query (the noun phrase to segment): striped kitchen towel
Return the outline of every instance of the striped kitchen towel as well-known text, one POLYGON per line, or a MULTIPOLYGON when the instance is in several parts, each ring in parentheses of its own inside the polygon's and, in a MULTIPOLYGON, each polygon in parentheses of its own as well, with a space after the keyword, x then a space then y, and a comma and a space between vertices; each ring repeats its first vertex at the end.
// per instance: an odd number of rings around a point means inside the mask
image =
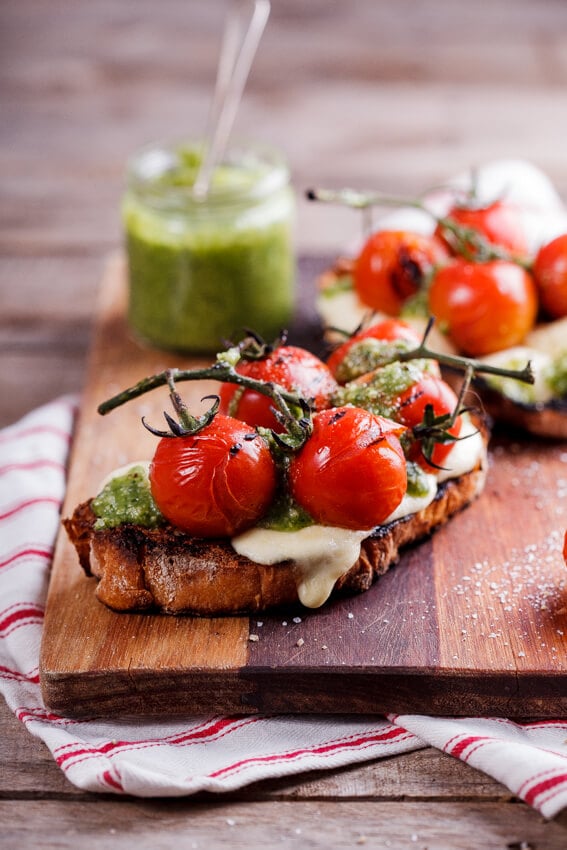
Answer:
POLYGON ((30 413, 18 423, 0 432, 0 688, 10 708, 31 733, 43 740, 70 781, 84 790, 149 797, 186 795, 203 790, 225 792, 262 779, 343 766, 410 751, 431 745, 494 777, 548 818, 556 815, 567 803, 567 719, 520 723, 498 718, 465 718, 455 719, 392 715, 388 717, 201 717, 129 722, 117 720, 72 720, 47 711, 42 701, 38 672, 39 651, 49 570, 65 487, 65 470, 77 401, 67 396, 30 413))

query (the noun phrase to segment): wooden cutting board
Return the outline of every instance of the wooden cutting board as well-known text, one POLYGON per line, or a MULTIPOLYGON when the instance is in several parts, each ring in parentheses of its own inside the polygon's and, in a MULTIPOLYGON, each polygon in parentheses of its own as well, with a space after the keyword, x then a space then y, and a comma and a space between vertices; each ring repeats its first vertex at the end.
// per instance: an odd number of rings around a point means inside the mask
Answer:
MULTIPOLYGON (((489 482, 482 497, 427 541, 406 551, 400 562, 365 594, 334 601, 318 611, 295 610, 268 616, 203 619, 114 613, 95 600, 95 579, 85 577, 64 532, 58 536, 47 603, 39 674, 47 707, 70 716, 229 713, 419 713, 548 717, 567 715, 567 573, 561 554, 563 531, 567 525, 567 444, 530 440, 517 434, 500 436, 491 443, 489 482)), ((191 362, 140 347, 130 336, 125 321, 126 286, 123 263, 117 259, 110 264, 103 282, 87 381, 73 446, 64 516, 77 504, 95 493, 102 478, 116 466, 151 455, 156 441, 140 424, 141 414, 158 423, 168 402, 166 389, 158 390, 100 418, 95 409, 100 402, 141 378, 173 365, 186 366, 191 362)), ((212 385, 185 383, 182 393, 196 402, 213 389, 212 385)), ((296 334, 305 333, 305 308, 296 334)))

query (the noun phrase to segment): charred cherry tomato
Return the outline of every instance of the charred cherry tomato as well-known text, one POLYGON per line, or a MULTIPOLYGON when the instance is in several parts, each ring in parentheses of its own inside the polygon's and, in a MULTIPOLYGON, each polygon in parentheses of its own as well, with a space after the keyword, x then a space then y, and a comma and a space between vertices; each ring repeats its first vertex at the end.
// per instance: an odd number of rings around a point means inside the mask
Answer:
POLYGON ((388 319, 367 327, 353 334, 350 338, 340 345, 332 352, 327 361, 327 365, 335 377, 337 377, 337 370, 353 347, 366 340, 371 339, 386 342, 391 342, 402 340, 417 346, 420 342, 420 335, 407 323, 396 319, 388 319))
MULTIPOLYGON (((446 216, 458 225, 475 230, 492 245, 503 248, 515 257, 525 256, 528 252, 528 246, 519 208, 501 201, 497 201, 484 206, 453 205, 446 216)), ((446 230, 441 223, 436 230, 436 235, 447 242, 450 247, 452 243, 451 232, 446 230)), ((474 256, 474 246, 469 246, 474 256)))
MULTIPOLYGON (((248 361, 244 360, 237 364, 236 371, 251 378, 271 382, 286 390, 295 391, 307 400, 312 400, 316 411, 329 406, 329 399, 336 388, 336 383, 327 365, 317 357, 303 348, 291 346, 281 346, 262 359, 248 361)), ((229 414, 255 427, 262 426, 280 433, 284 429, 273 414, 273 402, 270 398, 250 389, 244 389, 235 384, 225 383, 220 387, 221 412, 229 414)))
POLYGON ((533 273, 539 293, 540 302, 544 310, 550 317, 555 319, 567 316, 567 234, 563 234, 541 247, 536 256, 533 268, 533 273))
MULTIPOLYGON (((393 364, 361 376, 346 386, 350 389, 348 396, 356 404, 357 396, 364 407, 365 392, 369 390, 370 409, 375 413, 381 413, 412 430, 423 423, 427 406, 431 407, 436 418, 453 413, 458 403, 457 396, 451 388, 441 377, 437 370, 432 371, 430 362, 426 371, 410 365, 393 364), (357 388, 361 388, 361 394, 357 395, 357 388)), ((445 460, 455 442, 449 439, 445 442, 436 440, 432 443, 432 451, 427 445, 429 464, 424 452, 426 448, 422 439, 416 434, 416 439, 410 445, 407 457, 419 463, 427 472, 435 471, 435 467, 443 467, 445 460)), ((460 433, 463 419, 458 415, 453 426, 448 430, 448 434, 457 437, 460 433)), ((443 428, 438 431, 439 438, 443 438, 443 428)))
POLYGON ((354 283, 357 294, 362 302, 375 310, 394 316, 399 315, 402 306, 409 297, 416 294, 436 266, 447 258, 447 251, 439 240, 432 237, 406 231, 393 231, 383 230, 375 233, 369 238, 355 262, 354 271, 354 283))
MULTIPOLYGON (((424 422, 426 407, 431 406, 436 417, 453 413, 458 403, 457 396, 448 384, 442 379, 432 374, 424 373, 418 382, 403 393, 398 400, 399 409, 397 418, 410 429, 424 422)), ((436 468, 443 467, 444 463, 455 442, 449 439, 445 442, 436 442, 430 455, 431 465, 427 460, 424 453, 422 444, 419 440, 411 445, 408 458, 417 462, 427 471, 433 472, 436 468)), ((459 436, 462 425, 462 419, 459 415, 447 433, 455 438, 459 436)))
POLYGON ((312 434, 303 447, 290 461, 290 489, 295 500, 320 524, 358 530, 370 529, 384 522, 404 498, 407 486, 406 463, 399 438, 405 427, 356 407, 342 407, 324 410, 314 416, 312 434))
POLYGON ((255 524, 266 511, 272 501, 276 487, 276 468, 268 446, 254 430, 236 419, 217 414, 211 422, 195 435, 162 438, 158 444, 149 472, 152 495, 162 514, 174 525, 192 535, 199 537, 221 537, 231 536, 255 524))
POLYGON ((429 308, 441 326, 445 327, 450 338, 461 351, 471 356, 480 356, 519 344, 533 326, 536 316, 538 304, 535 284, 531 276, 519 265, 505 261, 493 261, 486 263, 474 263, 457 258, 436 273, 429 291, 429 308))

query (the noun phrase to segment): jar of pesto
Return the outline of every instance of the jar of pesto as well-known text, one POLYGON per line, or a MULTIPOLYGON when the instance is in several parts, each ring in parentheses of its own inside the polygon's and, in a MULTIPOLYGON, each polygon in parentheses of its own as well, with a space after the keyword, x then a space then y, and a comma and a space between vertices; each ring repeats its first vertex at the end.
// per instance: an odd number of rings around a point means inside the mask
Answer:
POLYGON ((135 155, 129 165, 122 210, 126 236, 129 271, 129 324, 140 341, 169 350, 194 353, 217 352, 226 342, 241 339, 245 328, 253 330, 269 341, 287 327, 293 312, 295 265, 292 242, 294 203, 287 165, 276 151, 256 146, 232 147, 214 171, 208 194, 203 200, 194 196, 192 189, 201 160, 198 145, 152 146, 135 155))

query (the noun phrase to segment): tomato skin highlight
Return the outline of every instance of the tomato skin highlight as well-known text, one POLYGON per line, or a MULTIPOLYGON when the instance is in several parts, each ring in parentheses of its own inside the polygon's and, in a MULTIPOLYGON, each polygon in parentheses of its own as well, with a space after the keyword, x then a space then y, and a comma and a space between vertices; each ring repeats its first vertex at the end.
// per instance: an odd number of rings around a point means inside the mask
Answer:
POLYGON ((463 353, 474 356, 487 354, 519 344, 534 325, 538 307, 536 287, 533 278, 520 266, 514 263, 500 260, 483 263, 476 263, 457 258, 436 272, 429 291, 429 306, 431 312, 442 327, 446 326, 449 337, 463 353))
POLYGON ((371 339, 387 342, 403 340, 419 346, 421 340, 419 335, 408 323, 392 318, 377 323, 363 329, 354 334, 332 352, 327 361, 327 365, 336 379, 338 368, 353 347, 364 340, 371 339))
POLYGON ((437 238, 407 231, 393 231, 383 230, 372 234, 363 247, 355 262, 354 273, 354 287, 361 301, 369 307, 392 316, 397 316, 406 300, 417 293, 426 278, 438 264, 444 262, 448 256, 447 250, 437 238))
MULTIPOLYGON (((236 369, 238 373, 255 379, 272 382, 286 390, 295 391, 308 400, 313 399, 316 411, 329 406, 329 399, 336 389, 337 384, 326 364, 312 353, 302 348, 293 346, 280 346, 264 359, 238 362, 236 369)), ((229 414, 254 427, 262 426, 280 433, 284 430, 283 426, 278 422, 272 410, 274 403, 270 398, 250 389, 242 389, 237 384, 223 383, 219 392, 221 413, 229 414)))
MULTIPOLYGON (((528 246, 526 236, 519 209, 514 206, 503 201, 496 201, 490 204, 480 207, 461 205, 453 205, 445 217, 464 227, 474 229, 491 244, 506 249, 513 257, 522 257, 528 254, 528 246)), ((440 223, 436 229, 435 234, 451 248, 450 241, 446 238, 443 227, 440 223)))
POLYGON ((567 316, 567 234, 562 234, 540 248, 536 256, 533 267, 533 272, 538 290, 542 308, 551 318, 558 319, 567 316))
POLYGON ((265 441, 244 423, 218 413, 211 423, 194 435, 161 439, 151 462, 149 476, 152 495, 161 512, 171 524, 196 537, 222 537, 231 536, 254 525, 267 510, 275 494, 277 479, 275 463, 265 441))
POLYGON ((289 474, 291 493, 296 500, 319 524, 358 530, 370 529, 384 522, 401 502, 407 490, 406 463, 399 438, 405 427, 357 407, 342 407, 324 410, 313 417, 313 433, 300 451, 291 460, 289 474))

